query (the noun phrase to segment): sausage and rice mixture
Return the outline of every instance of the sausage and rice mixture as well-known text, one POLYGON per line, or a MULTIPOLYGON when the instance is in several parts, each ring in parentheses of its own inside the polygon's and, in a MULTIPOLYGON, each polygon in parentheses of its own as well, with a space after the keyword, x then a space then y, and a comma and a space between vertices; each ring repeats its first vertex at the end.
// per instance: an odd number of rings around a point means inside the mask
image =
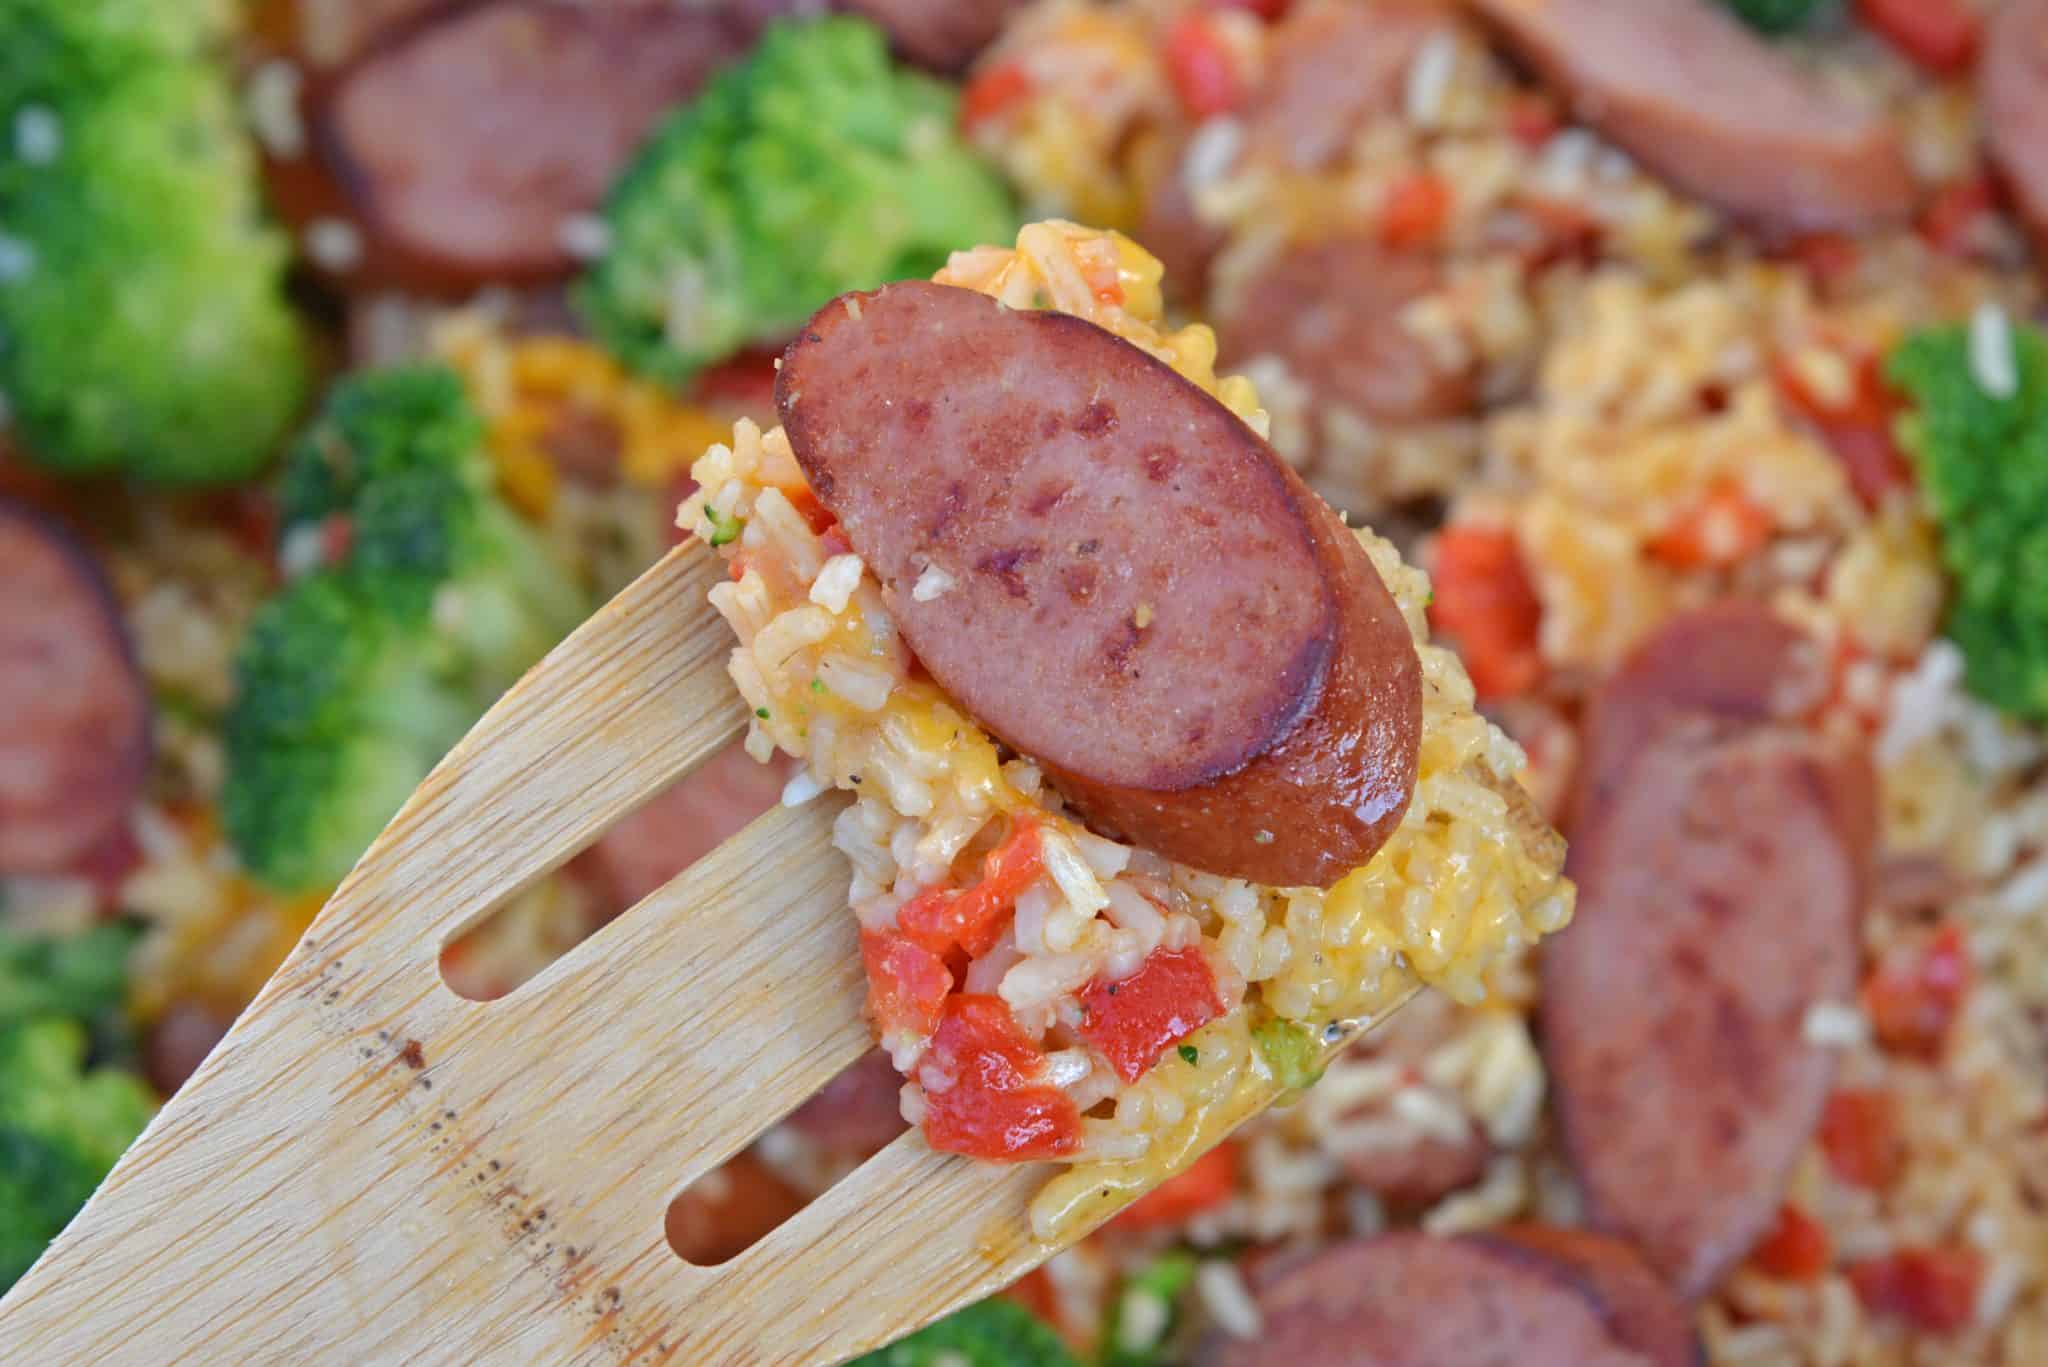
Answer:
MULTIPOLYGON (((1762 606, 1814 644, 1827 681, 1798 724, 1867 753, 1878 812, 1848 991, 1811 1001, 1789 1046, 1827 1059, 1825 1096, 1776 1182, 1773 1219, 1688 1313, 1712 1364, 1923 1364, 2048 1362, 2048 747, 2013 656, 2038 648, 2023 601, 2003 633, 1966 614, 2030 572, 2022 533, 2048 519, 2048 499, 1996 457, 2045 454, 2039 191, 2009 144, 2048 125, 1985 115, 1986 27, 2042 7, 2034 0, 1860 0, 1839 6, 1726 0, 1778 63, 1895 131, 1908 180, 1906 216, 1821 227, 1730 213, 1698 178, 1595 129, 1579 92, 1498 25, 1508 5, 1396 0, 1038 0, 1010 7, 991 42, 937 59, 950 105, 890 104, 917 132, 836 193, 907 184, 950 125, 1006 182, 1019 207, 1005 225, 944 223, 953 249, 1050 217, 1007 247, 957 257, 953 279, 993 293, 1075 255, 1120 282, 1123 304, 1053 301, 1147 346, 1250 420, 1334 503, 1392 540, 1367 542, 1422 641, 1421 609, 1463 662, 1421 649, 1455 711, 1469 686, 1498 732, 1466 716, 1445 731, 1440 777, 1482 749, 1561 824, 1574 815, 1588 706, 1645 644, 1731 597, 1762 606), (1960 518, 1997 505, 2020 527, 1989 574, 1960 518), (1970 430, 2000 435, 1962 494, 1943 454, 1970 430)), ((1162 945, 1200 944, 1220 986, 1304 1019, 1374 1009, 1397 989, 1339 1007, 1305 965, 1294 898, 1158 866, 1077 826, 1027 765, 978 748, 974 783, 932 758, 942 703, 927 686, 822 649, 868 589, 759 472, 780 466, 765 352, 830 294, 939 267, 924 241, 890 242, 814 298, 779 298, 750 333, 685 269, 617 308, 570 313, 561 286, 640 246, 596 200, 565 204, 554 259, 436 272, 430 252, 390 252, 363 205, 304 187, 326 144, 303 128, 347 64, 335 54, 438 25, 430 4, 359 7, 358 32, 335 36, 334 5, 267 3, 226 55, 297 253, 292 302, 319 370, 426 364, 454 376, 480 427, 490 490, 596 603, 663 551, 678 498, 732 519, 726 554, 757 559, 720 602, 746 643, 734 669, 759 714, 747 741, 501 913, 447 958, 450 985, 477 998, 505 993, 768 804, 888 771, 842 818, 856 916, 887 919, 905 872, 980 867, 1031 810, 1040 881, 983 980, 1026 1015, 1162 945), (687 352, 716 315, 718 362, 687 352)), ((105 464, 74 473, 0 352, 0 497, 72 526, 105 570, 150 698, 151 764, 112 836, 64 868, 0 868, 0 976, 48 975, 76 999, 0 995, 0 1044, 61 1016, 98 1073, 135 1074, 139 1112, 181 1083, 310 920, 326 889, 266 883, 223 817, 244 635, 283 589, 348 559, 345 522, 281 531, 277 479, 237 470, 196 491, 105 464), (53 969, 109 952, 112 977, 53 969)), ((1265 1292, 1294 1260, 1398 1230, 1450 1238, 1511 1225, 1577 1226, 1596 1216, 1557 1126, 1560 1081, 1535 938, 1564 914, 1536 896, 1455 953, 1424 955, 1399 921, 1369 914, 1358 887, 1359 955, 1406 950, 1426 989, 1288 1104, 1259 1115, 1122 1217, 1009 1292, 1098 1362, 1197 1362, 1274 1332, 1265 1292)), ((901 1078, 877 1053, 676 1203, 668 1232, 685 1257, 712 1262, 744 1246, 903 1130, 901 1078)), ((1129 1161, 1202 1108, 1196 1082, 1255 1064, 1240 1010, 1127 1086, 1078 1056, 1059 1077, 1094 1107, 1081 1158, 1129 1161)), ((0 320, 10 340, 37 320, 5 311, 38 256, 8 215, 19 180, 86 132, 62 92, 18 91, 0 63, 0 320)), ((926 51, 916 5, 873 6, 902 54, 926 51)), ((15 1277, 52 1229, 0 1230, 0 1277, 15 1277)), ((737 61, 775 5, 748 4, 717 30, 737 61)), ((808 240, 789 247, 788 280, 850 256, 808 240)), ((803 68, 818 86, 869 80, 852 65, 803 68)), ((863 234, 932 221, 909 211, 858 219, 863 234)), ((763 185, 723 166, 702 174, 723 195, 763 185)), ((777 274, 771 257, 722 257, 752 282, 777 274)), ((0 1094, 0 1136, 32 1133, 0 1094)), ((30 1075, 54 1097, 79 1068, 30 1075)), ((703 79, 674 73, 679 106, 703 79)), ((735 98, 721 117, 768 119, 735 98)))

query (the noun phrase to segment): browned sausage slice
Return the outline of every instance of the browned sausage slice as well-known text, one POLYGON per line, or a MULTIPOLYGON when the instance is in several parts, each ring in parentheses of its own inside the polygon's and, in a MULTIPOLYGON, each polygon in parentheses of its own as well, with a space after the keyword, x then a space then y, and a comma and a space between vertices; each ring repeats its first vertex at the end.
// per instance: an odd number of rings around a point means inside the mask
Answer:
POLYGON ((698 1266, 713 1266, 734 1258, 804 1207, 807 1198, 766 1165, 750 1148, 699 1180, 669 1204, 663 1223, 670 1247, 686 1261, 698 1266))
POLYGON ((567 0, 498 0, 403 35, 353 66, 332 94, 319 125, 322 149, 349 192, 377 248, 429 263, 452 279, 528 278, 566 271, 574 264, 564 245, 564 226, 573 216, 593 210, 632 151, 661 113, 690 96, 739 46, 729 23, 712 11, 669 3, 572 3, 567 0))
POLYGON ((0 691, 0 874, 61 871, 113 834, 128 817, 146 774, 150 752, 150 701, 111 589, 88 547, 18 501, 0 499, 0 691))
MULTIPOLYGON (((1362 1141, 1344 1132, 1359 1121, 1387 1115, 1383 1099, 1344 1114, 1337 1131, 1324 1137, 1351 1180, 1398 1206, 1424 1206, 1481 1179, 1494 1150, 1486 1136, 1470 1122, 1456 1135, 1404 1125, 1367 1130, 1362 1141)), ((1353 1045, 1349 1053, 1421 1077, 1431 1055, 1453 1042, 1468 1018, 1447 997, 1426 992, 1353 1045)))
POLYGON ((170 1006, 151 1026, 143 1044, 142 1065, 145 1076, 161 1095, 169 1097, 179 1090, 223 1038, 232 1023, 231 1016, 197 1001, 181 1001, 170 1006))
POLYGON ((800 464, 869 566, 907 643, 941 684, 1004 742, 1042 762, 1089 820, 1181 862, 1270 884, 1325 886, 1371 857, 1400 818, 1413 788, 1420 723, 1420 672, 1412 639, 1391 597, 1352 536, 1236 416, 1161 363, 1089 322, 1056 312, 1013 311, 973 291, 910 281, 833 302, 815 316, 786 354, 777 382, 777 402, 800 464))
POLYGON ((269 11, 284 11, 283 21, 273 21, 271 27, 285 29, 295 53, 316 68, 335 66, 348 60, 407 23, 416 22, 438 7, 446 7, 451 0, 264 0, 257 14, 267 19, 269 11))
POLYGON ((651 894, 761 814, 777 804, 792 767, 780 758, 766 765, 752 760, 739 742, 733 742, 698 769, 619 822, 593 845, 579 863, 579 868, 595 876, 615 915, 651 894))
POLYGON ((1914 186, 1898 132, 1881 113, 1857 107, 1824 88, 1712 0, 1474 0, 1475 6, 1499 25, 1512 45, 1548 79, 1562 87, 1577 115, 1669 181, 1738 217, 1789 231, 1854 230, 1903 220, 1913 208, 1914 186))
POLYGON ((887 32, 895 49, 912 62, 942 73, 961 70, 998 35, 1008 14, 1021 7, 1025 0, 843 0, 843 8, 868 18, 887 32))
POLYGON ((1478 397, 1471 369, 1445 364, 1403 319, 1407 306, 1440 286, 1438 264, 1422 254, 1390 250, 1367 236, 1343 236, 1286 247, 1235 294, 1230 307, 1215 318, 1225 368, 1239 368, 1261 356, 1275 356, 1312 391, 1318 409, 1343 408, 1376 420, 1399 423, 1448 418, 1469 411, 1478 397))
POLYGON ((1991 152, 2010 188, 2014 202, 2042 252, 2048 253, 2048 3, 2043 0, 2005 0, 1990 16, 1982 48, 1978 81, 1983 105, 1983 121, 1991 152))
POLYGON ((1265 74, 1244 115, 1246 160, 1253 164, 1296 170, 1321 169, 1337 159, 1367 122, 1401 109, 1411 64, 1432 35, 1449 30, 1458 20, 1449 6, 1439 0, 1390 0, 1365 6, 1348 0, 1327 0, 1296 8, 1273 30, 1265 74))
POLYGON ((1518 1225, 1492 1230, 1480 1237, 1504 1240, 1556 1261, 1580 1278, 1603 1308, 1607 1324, 1617 1339, 1659 1367, 1695 1367, 1703 1361, 1701 1346, 1687 1309, 1633 1248, 1620 1240, 1584 1230, 1534 1225, 1518 1225))
POLYGON ((1162 168, 1145 188, 1135 237, 1160 262, 1163 269, 1162 286, 1171 302, 1193 302, 1204 296, 1210 265, 1229 237, 1223 226, 1205 218, 1198 210, 1188 177, 1193 134, 1170 135, 1158 159, 1162 168))
POLYGON ((874 1154, 909 1127, 901 1115, 899 1095, 904 1080, 883 1050, 877 1048, 846 1068, 788 1117, 785 1123, 835 1154, 858 1161, 874 1154))
POLYGON ((1795 721, 1821 703, 1829 684, 1826 656, 1816 641, 1761 603, 1727 600, 1696 609, 1671 620, 1645 641, 1601 688, 1583 737, 1571 830, 1593 816, 1593 808, 1627 797, 1623 782, 1630 760, 1677 714, 1697 714, 1733 724, 1751 725, 1795 721))
MULTIPOLYGON (((1847 1000, 1856 987, 1858 923, 1872 836, 1868 763, 1792 725, 1751 718, 1732 700, 1736 668, 1702 691, 1670 669, 1672 640, 1711 638, 1682 619, 1627 664, 1589 718, 1589 796, 1582 802, 1568 865, 1581 894, 1574 926, 1545 947, 1541 1044, 1551 1072, 1562 1133, 1596 1224, 1629 1238, 1683 1297, 1703 1296, 1769 1227, 1794 1162, 1813 1133, 1833 1075, 1834 1057, 1804 1041, 1805 1014, 1815 1003, 1847 1000), (1647 681, 1661 681, 1671 699, 1654 725, 1645 719, 1647 681)), ((1694 656, 1694 673, 1711 672, 1708 656, 1694 656)))
POLYGON ((1339 1245, 1285 1265, 1256 1294, 1263 1324, 1256 1338, 1233 1338, 1218 1330, 1204 1337, 1193 1358, 1198 1367, 1645 1367, 1651 1360, 1625 1347, 1607 1327, 1597 1298, 1555 1262, 1500 1240, 1448 1239, 1416 1233, 1396 1233, 1339 1245))

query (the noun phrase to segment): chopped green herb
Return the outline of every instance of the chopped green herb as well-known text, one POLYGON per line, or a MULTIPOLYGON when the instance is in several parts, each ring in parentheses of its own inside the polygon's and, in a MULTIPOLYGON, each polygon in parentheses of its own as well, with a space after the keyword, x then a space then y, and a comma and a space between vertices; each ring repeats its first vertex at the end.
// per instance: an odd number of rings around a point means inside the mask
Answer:
POLYGON ((711 529, 710 535, 706 539, 711 546, 720 547, 735 541, 744 529, 745 521, 733 514, 723 513, 707 505, 703 510, 705 518, 711 529))
POLYGON ((821 678, 813 678, 810 684, 811 690, 816 694, 822 694, 826 692, 826 687, 821 678))
POLYGON ((761 719, 768 719, 771 715, 770 710, 764 707, 756 709, 755 715, 761 719))
POLYGON ((1199 1061, 1199 1050, 1194 1046, 1184 1043, 1179 1045, 1177 1051, 1182 1059, 1191 1066, 1197 1065, 1199 1061))
POLYGON ((1291 1091, 1305 1090, 1320 1079, 1323 1070, 1319 1064, 1320 1053, 1314 1030, 1301 1023, 1267 1015, 1253 1025, 1252 1031, 1254 1042, 1261 1056, 1284 1087, 1291 1091))

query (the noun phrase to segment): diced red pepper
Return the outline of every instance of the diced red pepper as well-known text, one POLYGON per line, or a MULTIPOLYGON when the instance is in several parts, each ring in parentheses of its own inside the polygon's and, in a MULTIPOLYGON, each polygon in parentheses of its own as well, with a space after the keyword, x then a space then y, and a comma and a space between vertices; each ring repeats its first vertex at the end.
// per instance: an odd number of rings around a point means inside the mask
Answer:
POLYGON ((1006 61, 987 67, 971 78, 963 90, 959 111, 959 120, 963 129, 969 130, 1004 113, 1028 97, 1033 89, 1032 79, 1019 61, 1006 61))
POLYGON ((1890 427, 1841 426, 1820 424, 1820 433, 1831 452, 1843 467, 1852 490, 1866 507, 1876 508, 1892 490, 1910 487, 1913 481, 1911 468, 1893 436, 1890 427))
POLYGON ((1561 262, 1591 263, 1597 259, 1605 229, 1603 221, 1583 205, 1558 197, 1523 193, 1514 199, 1514 208, 1537 229, 1534 239, 1519 248, 1527 267, 1534 270, 1561 262))
POLYGON ((1227 1139, 1202 1154, 1186 1169, 1165 1181, 1123 1211, 1114 1219, 1117 1227, 1129 1230, 1149 1229, 1180 1224, 1188 1218, 1226 1202, 1235 1190, 1240 1164, 1238 1146, 1227 1139))
POLYGON ((954 979, 941 954, 909 936, 893 931, 865 931, 862 935, 862 952, 869 985, 868 1007, 884 1045, 927 1039, 938 1029, 947 997, 954 987, 954 979))
POLYGON ((1892 435, 1895 418, 1903 404, 1884 380, 1876 357, 1865 357, 1858 366, 1855 392, 1843 403, 1825 403, 1811 391, 1793 367, 1781 360, 1772 372, 1779 391, 1791 408, 1811 421, 1844 470, 1854 492, 1867 507, 1877 507, 1893 489, 1911 486, 1913 473, 1892 435))
POLYGON ((1825 1229, 1796 1206, 1788 1203, 1781 1207, 1775 1227, 1752 1254, 1752 1262, 1766 1274, 1782 1280, 1802 1282, 1814 1280, 1827 1269, 1831 1255, 1831 1242, 1825 1229))
POLYGON ((1132 975, 1113 982, 1098 979, 1085 990, 1081 999, 1083 1018, 1078 1032, 1109 1061, 1119 1076, 1129 1084, 1149 1070, 1165 1050, 1223 1012, 1212 967, 1197 949, 1155 949, 1132 975))
POLYGON ((1863 985, 1863 1002, 1879 1044, 1896 1052, 1931 1059, 1939 1055, 1951 1025, 1972 983, 1972 967, 1961 927, 1950 922, 1923 944, 1898 948, 1886 954, 1863 985))
POLYGON ((319 526, 321 564, 328 566, 342 565, 348 558, 353 547, 354 531, 352 518, 344 514, 333 514, 326 518, 319 526))
POLYGON ((945 1011, 917 1073, 925 1094, 924 1134, 932 1148, 986 1159, 1018 1161, 1063 1157, 1078 1150, 1081 1138, 1079 1110, 1065 1092, 1045 1082, 1046 1056, 1019 1028, 1004 1002, 995 996, 964 994, 947 999, 945 1011))
POLYGON ((1389 190, 1381 210, 1380 233, 1385 244, 1398 248, 1417 248, 1431 244, 1441 236, 1449 219, 1452 203, 1450 187, 1441 177, 1423 172, 1401 178, 1389 190))
POLYGON ((826 509, 813 490, 807 486, 793 491, 784 491, 793 506, 814 534, 821 535, 837 523, 836 515, 826 509))
MULTIPOLYGON (((267 489, 251 486, 242 486, 219 494, 209 504, 210 511, 240 550, 266 561, 273 559, 280 529, 281 513, 275 496, 267 489)), ((4 491, 5 481, 0 477, 0 491, 4 491)))
POLYGON ((1729 480, 1711 488, 1698 504, 1686 511, 1648 543, 1647 550, 1654 558, 1682 570, 1732 565, 1750 556, 1769 539, 1773 524, 1769 514, 1746 495, 1740 486, 1729 480))
POLYGON ((1850 1264, 1845 1272, 1860 1301, 1872 1313, 1897 1317, 1928 1333, 1951 1333, 1971 1323, 1984 1272, 1983 1256, 1971 1247, 1950 1245, 1901 1248, 1887 1255, 1850 1264))
POLYGON ((112 908, 117 903, 122 886, 130 875, 145 862, 144 852, 129 822, 125 820, 71 863, 70 872, 90 883, 102 908, 112 908))
POLYGON ((1185 15, 1170 27, 1164 39, 1164 64, 1169 81, 1185 111, 1198 120, 1230 112, 1240 104, 1245 94, 1231 49, 1216 26, 1197 13, 1185 15))
POLYGON ((1896 1106, 1893 1095, 1881 1089, 1838 1089, 1827 1099, 1818 1133, 1819 1141, 1832 1169, 1844 1182, 1874 1190, 1885 1188, 1895 1176, 1901 1157, 1896 1106))
POLYGON ((1209 0, 1209 7, 1218 10, 1242 10, 1253 14, 1270 24, 1284 15, 1290 6, 1290 0, 1209 0))
POLYGON ((1475 526, 1444 528, 1436 538, 1433 561, 1434 595, 1428 612, 1433 623, 1456 641, 1480 699, 1499 699, 1527 692, 1541 679, 1543 668, 1537 644, 1542 610, 1511 531, 1475 526))
POLYGON ((1042 875, 1042 838, 1037 822, 1021 821, 1003 843, 986 855, 980 880, 964 890, 934 889, 912 898, 898 910, 898 927, 941 953, 956 945, 973 958, 991 950, 1012 918, 1017 897, 1042 875))
POLYGON ((1531 150, 1539 148, 1558 132, 1563 124, 1556 105, 1548 95, 1535 91, 1524 91, 1511 96, 1506 107, 1506 124, 1509 135, 1531 150))
POLYGON ((1861 258, 1861 250, 1855 238, 1843 233, 1813 233, 1796 238, 1786 249, 1786 254, 1809 274, 1818 284, 1827 285, 1848 276, 1855 268, 1861 258))
POLYGON ((1981 18, 1967 0, 1855 0, 1860 18, 1911 59, 1937 74, 1958 74, 1970 66, 1980 38, 1981 18))
POLYGON ((1043 1267, 1038 1267, 997 1294, 1001 1298, 1019 1305, 1050 1325, 1056 1325, 1056 1298, 1053 1286, 1043 1267))
POLYGON ((1995 201, 1994 188, 1988 175, 1981 171, 1973 175, 1947 184, 1936 192, 1920 216, 1918 227, 1921 236, 1935 249, 1953 255, 1966 255, 1972 246, 1972 234, 1977 224, 1992 212, 1995 201))
POLYGON ((780 353, 776 351, 753 350, 741 352, 701 371, 689 389, 690 402, 720 411, 745 415, 765 423, 772 420, 775 414, 774 387, 780 353))

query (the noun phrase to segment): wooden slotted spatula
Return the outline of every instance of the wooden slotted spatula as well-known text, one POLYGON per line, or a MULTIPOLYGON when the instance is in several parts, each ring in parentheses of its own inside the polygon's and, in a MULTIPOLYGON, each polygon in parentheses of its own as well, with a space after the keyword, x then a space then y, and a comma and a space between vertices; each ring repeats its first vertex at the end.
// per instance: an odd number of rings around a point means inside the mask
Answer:
MULTIPOLYGON (((0 1304, 0 1363, 826 1363, 865 1351, 1004 1285, 1058 1250, 1030 1236, 1025 1205, 1051 1169, 983 1164, 935 1153, 908 1133, 739 1257, 712 1269, 684 1265, 665 1244, 662 1218, 671 1199, 805 1099, 869 1047, 855 922, 845 905, 849 869, 828 839, 838 798, 769 813, 503 1000, 471 1003, 452 994, 437 970, 441 948, 741 732, 746 715, 723 670, 733 639, 705 598, 721 569, 699 542, 672 552, 538 665, 435 770, 319 915, 304 939, 185 1088, 166 1106, 72 1225, 0 1304)), ((1108 1204, 1071 1235, 1114 1213, 1108 1204)))

